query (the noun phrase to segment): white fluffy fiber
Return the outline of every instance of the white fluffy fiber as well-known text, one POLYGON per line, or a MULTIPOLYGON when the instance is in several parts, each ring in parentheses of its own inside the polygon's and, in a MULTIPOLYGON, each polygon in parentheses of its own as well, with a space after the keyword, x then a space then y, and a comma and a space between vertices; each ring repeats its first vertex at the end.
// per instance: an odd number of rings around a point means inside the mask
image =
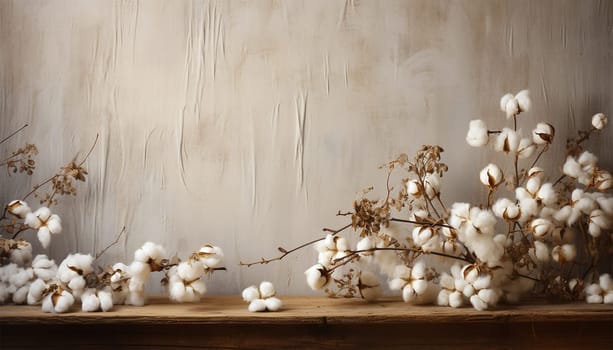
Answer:
POLYGON ((601 130, 607 125, 608 121, 608 120, 607 116, 602 113, 596 113, 592 118, 591 123, 594 129, 601 130))
POLYGON ((486 145, 489 141, 489 136, 487 127, 485 123, 481 120, 471 120, 469 126, 469 130, 466 137, 466 140, 469 145, 473 147, 480 147, 486 145))
POLYGON ((208 269, 212 269, 218 267, 221 262, 223 261, 224 255, 223 251, 220 247, 211 245, 206 245, 199 249, 200 257, 200 261, 204 266, 204 267, 208 269))
POLYGON ((316 290, 320 290, 324 288, 327 284, 329 280, 329 276, 327 274, 327 269, 322 264, 317 264, 312 266, 308 269, 305 272, 307 283, 311 289, 316 290))
POLYGON ((36 277, 45 281, 49 281, 56 277, 57 275, 58 268, 54 260, 50 259, 44 254, 38 254, 32 262, 32 266, 34 273, 36 277))
POLYGON ((243 299, 249 303, 248 309, 250 312, 277 311, 281 309, 282 305, 282 301, 275 296, 276 294, 273 284, 267 281, 264 281, 260 283, 259 287, 254 285, 248 287, 243 290, 242 295, 243 299))
POLYGON ((87 289, 81 296, 82 307, 82 311, 87 312, 92 312, 101 311, 105 312, 110 311, 113 307, 113 299, 110 291, 103 290, 87 289))
POLYGON ((70 310, 75 301, 75 299, 71 293, 66 290, 61 289, 49 294, 43 299, 42 306, 42 311, 48 313, 64 313, 70 310))
POLYGON ((599 277, 598 283, 594 283, 589 285, 585 288, 586 300, 588 303, 592 303, 599 304, 597 303, 613 304, 613 281, 609 274, 604 274, 599 277))
POLYGON ((19 200, 16 200, 12 201, 8 204, 7 209, 10 213, 22 219, 26 217, 27 214, 31 213, 31 209, 26 202, 19 200))
POLYGON ((200 279, 204 274, 204 268, 199 261, 187 261, 179 263, 179 265, 171 268, 168 273, 169 280, 168 285, 168 289, 171 300, 177 302, 195 302, 199 300, 201 295, 205 294, 207 289, 205 283, 200 279))
POLYGON ((80 295, 86 286, 85 276, 93 271, 92 265, 94 258, 88 254, 81 254, 77 253, 68 255, 62 262, 58 268, 57 278, 65 286, 67 286, 75 295, 80 295))
POLYGON ((28 213, 25 217, 24 223, 30 227, 37 230, 37 236, 43 247, 47 248, 50 242, 51 234, 56 234, 60 233, 62 229, 61 224, 61 220, 59 216, 51 213, 50 209, 46 207, 42 207, 34 212, 28 213))

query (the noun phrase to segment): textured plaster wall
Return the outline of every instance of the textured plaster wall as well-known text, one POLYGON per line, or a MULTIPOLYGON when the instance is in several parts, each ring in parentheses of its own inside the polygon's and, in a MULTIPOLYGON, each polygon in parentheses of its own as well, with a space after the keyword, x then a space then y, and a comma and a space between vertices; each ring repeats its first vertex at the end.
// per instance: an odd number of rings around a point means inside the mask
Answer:
MULTIPOLYGON (((613 4, 609 1, 349 1, 0 1, 0 129, 2 137, 27 122, 30 127, 2 148, 3 154, 29 140, 41 149, 33 178, 1 175, 0 198, 4 202, 19 197, 78 153, 84 154, 98 133, 101 139, 86 164, 90 176, 76 198, 63 200, 57 210, 63 218, 64 232, 53 239, 49 253, 60 261, 69 251, 97 252, 110 243, 125 224, 129 235, 103 257, 102 262, 131 261, 133 251, 148 239, 164 244, 170 252, 185 255, 209 241, 225 248, 229 272, 216 274, 209 285, 211 293, 236 293, 246 285, 268 279, 276 283, 280 293, 308 294, 302 272, 314 262, 315 253, 310 249, 264 267, 240 268, 237 262, 275 255, 279 244, 288 248, 320 235, 320 228, 342 226, 346 220, 333 216, 338 209, 349 209, 357 191, 370 185, 384 186, 384 174, 376 167, 403 152, 412 153, 423 143, 442 144, 451 170, 444 180, 444 200, 479 201, 486 195, 475 177, 488 158, 485 150, 471 149, 464 141, 468 120, 478 117, 500 127, 506 121, 497 104, 504 92, 530 88, 535 108, 521 119, 527 132, 541 119, 557 126, 557 143, 545 165, 556 178, 563 155, 563 140, 579 127, 588 127, 590 116, 597 112, 613 113, 613 4)), ((613 168, 611 130, 591 144, 609 169, 613 168)), ((159 292, 152 282, 151 292, 159 292)))

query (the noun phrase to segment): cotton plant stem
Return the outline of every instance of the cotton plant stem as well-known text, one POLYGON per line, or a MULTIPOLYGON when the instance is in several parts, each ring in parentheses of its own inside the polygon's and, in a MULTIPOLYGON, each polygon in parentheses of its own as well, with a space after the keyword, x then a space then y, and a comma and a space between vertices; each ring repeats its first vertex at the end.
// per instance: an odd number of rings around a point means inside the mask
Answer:
POLYGON ((94 261, 95 261, 101 256, 106 253, 106 251, 112 247, 113 246, 117 244, 122 236, 126 231, 126 227, 124 225, 122 229, 114 241, 108 245, 101 251, 95 256, 94 261))
MULTIPOLYGON (((283 253, 279 256, 269 259, 261 258, 261 260, 247 263, 243 262, 239 262, 239 266, 246 266, 248 267, 259 264, 267 264, 274 261, 278 261, 283 259, 288 255, 301 249, 316 243, 326 238, 326 236, 307 242, 289 250, 284 250, 286 249, 280 248, 279 250, 283 249, 283 253)), ((327 228, 321 229, 325 232, 330 232, 333 236, 343 231, 352 226, 352 223, 346 225, 341 228, 336 230, 327 228)))
POLYGON ((4 138, 5 139, 0 140, 0 145, 7 141, 14 136, 20 132, 24 129, 29 126, 29 124, 25 124, 20 128, 10 134, 4 138))
POLYGON ((435 223, 430 222, 426 222, 420 221, 410 220, 395 218, 391 218, 390 221, 397 222, 408 223, 417 225, 430 226, 434 226, 443 227, 447 228, 454 229, 454 227, 447 224, 434 222, 435 223))

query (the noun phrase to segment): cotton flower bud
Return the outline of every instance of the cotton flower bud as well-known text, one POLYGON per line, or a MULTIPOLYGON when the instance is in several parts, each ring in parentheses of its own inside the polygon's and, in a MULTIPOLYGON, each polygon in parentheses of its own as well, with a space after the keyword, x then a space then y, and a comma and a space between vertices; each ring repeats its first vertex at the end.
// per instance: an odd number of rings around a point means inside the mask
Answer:
POLYGON ((328 283, 329 279, 327 270, 324 266, 320 264, 316 264, 311 267, 305 271, 306 278, 307 280, 307 284, 314 290, 319 290, 323 288, 328 283))
POLYGON ((520 141, 517 153, 518 153, 518 158, 521 159, 525 159, 531 157, 536 149, 536 144, 532 142, 533 141, 529 138, 522 138, 520 141))
POLYGON ((27 203, 23 201, 19 200, 15 200, 11 202, 10 202, 7 207, 8 212, 22 219, 26 217, 27 214, 31 213, 31 210, 27 203))
POLYGON ((491 189, 495 188, 503 182, 504 178, 503 174, 501 170, 497 165, 490 163, 480 172, 480 180, 483 184, 491 189))
POLYGON ((536 127, 533 131, 533 140, 535 144, 543 145, 544 144, 552 144, 555 133, 555 129, 551 124, 545 123, 538 123, 536 127))
POLYGON ((559 247, 559 245, 553 248, 551 253, 554 260, 561 263, 566 262, 573 261, 576 256, 576 247, 571 244, 565 244, 559 247))
POLYGON ((591 122, 594 129, 601 130, 607 125, 608 121, 607 116, 602 113, 597 113, 592 117, 592 121, 591 122))
POLYGON ((358 287, 362 298, 368 301, 372 301, 379 297, 382 291, 380 284, 379 279, 375 274, 369 271, 361 271, 358 282, 358 287))
POLYGON ((520 138, 519 134, 515 131, 511 129, 507 128, 503 128, 500 134, 496 138, 494 145, 494 149, 499 152, 512 153, 516 152, 519 146, 520 138))
POLYGON ((469 130, 466 137, 466 140, 469 145, 473 147, 479 147, 483 146, 487 144, 489 140, 489 136, 487 127, 485 123, 481 120, 471 120, 469 126, 469 130))
POLYGON ((537 238, 541 238, 550 233, 551 233, 554 227, 552 222, 550 220, 542 218, 535 218, 537 219, 532 220, 530 224, 530 228, 531 230, 537 238))

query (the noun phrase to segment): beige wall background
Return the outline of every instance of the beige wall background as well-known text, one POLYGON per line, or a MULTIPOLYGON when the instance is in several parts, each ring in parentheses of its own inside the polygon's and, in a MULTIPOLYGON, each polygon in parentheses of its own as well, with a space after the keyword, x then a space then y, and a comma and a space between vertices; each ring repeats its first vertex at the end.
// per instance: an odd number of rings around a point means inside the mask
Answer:
MULTIPOLYGON (((281 262, 241 269, 237 262, 274 256, 278 245, 288 248, 321 235, 321 227, 342 227, 346 219, 334 217, 338 209, 349 209, 357 191, 370 185, 384 187, 384 174, 376 167, 403 152, 414 153, 421 144, 442 144, 450 170, 444 181, 444 200, 478 201, 485 196, 476 176, 492 153, 470 148, 464 141, 468 121, 478 117, 501 127, 506 121, 497 104, 504 92, 531 89, 534 109, 520 118, 525 132, 531 131, 537 121, 544 120, 557 126, 557 144, 543 164, 557 178, 566 137, 587 126, 594 112, 613 113, 613 3, 609 1, 479 1, 312 1, 0 1, 0 125, 2 137, 27 122, 31 126, 1 149, 4 154, 27 141, 36 143, 41 151, 33 178, 1 175, 0 196, 3 202, 20 197, 79 152, 83 156, 98 133, 101 139, 86 164, 90 176, 76 198, 64 199, 56 209, 63 218, 64 233, 54 238, 48 253, 60 261, 68 252, 97 252, 110 243, 125 224, 129 234, 103 257, 100 262, 131 261, 133 251, 149 239, 164 244, 170 252, 184 256, 208 242, 224 247, 228 272, 215 275, 209 283, 211 293, 236 293, 248 285, 266 279, 275 282, 280 293, 309 294, 302 272, 316 260, 310 248, 281 262)), ((611 129, 590 144, 607 168, 613 168, 611 129)), ((161 291, 152 282, 151 293, 161 291)))

